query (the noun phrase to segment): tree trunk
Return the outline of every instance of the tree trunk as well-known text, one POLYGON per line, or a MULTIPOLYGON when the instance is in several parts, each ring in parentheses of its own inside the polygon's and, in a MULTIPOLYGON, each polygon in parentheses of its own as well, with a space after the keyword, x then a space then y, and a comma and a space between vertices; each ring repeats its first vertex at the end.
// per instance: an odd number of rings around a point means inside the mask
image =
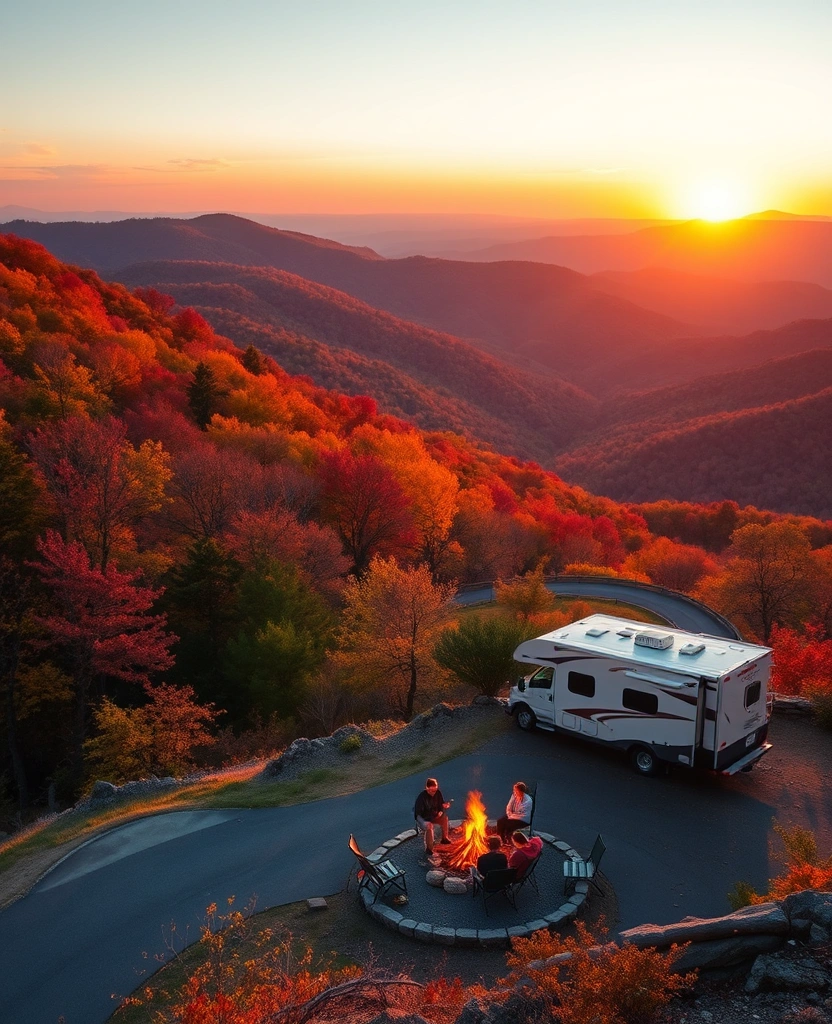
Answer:
POLYGON ((17 724, 15 704, 15 689, 19 651, 15 650, 7 673, 6 684, 6 728, 14 781, 17 791, 20 810, 24 811, 28 809, 30 801, 28 787, 23 760, 19 748, 17 740, 17 724))
POLYGON ((407 694, 406 705, 406 717, 409 722, 412 717, 415 698, 417 687, 417 663, 415 653, 416 652, 412 650, 410 660, 410 682, 407 694))

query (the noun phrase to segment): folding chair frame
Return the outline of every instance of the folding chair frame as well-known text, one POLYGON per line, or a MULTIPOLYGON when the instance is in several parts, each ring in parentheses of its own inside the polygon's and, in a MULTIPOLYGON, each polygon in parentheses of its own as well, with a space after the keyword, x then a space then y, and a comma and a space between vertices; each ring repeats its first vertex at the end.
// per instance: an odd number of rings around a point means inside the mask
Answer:
POLYGON ((581 861, 566 860, 563 865, 564 875, 564 894, 568 891, 569 882, 576 883, 581 880, 586 881, 595 887, 596 891, 600 894, 601 890, 597 881, 598 867, 605 851, 606 847, 600 832, 596 838, 589 856, 581 861))
POLYGON ((407 885, 404 871, 396 866, 391 860, 380 861, 374 864, 361 852, 353 835, 350 835, 349 848, 356 858, 361 868, 358 878, 359 894, 362 888, 367 888, 373 895, 373 905, 386 890, 392 888, 407 896, 407 885))

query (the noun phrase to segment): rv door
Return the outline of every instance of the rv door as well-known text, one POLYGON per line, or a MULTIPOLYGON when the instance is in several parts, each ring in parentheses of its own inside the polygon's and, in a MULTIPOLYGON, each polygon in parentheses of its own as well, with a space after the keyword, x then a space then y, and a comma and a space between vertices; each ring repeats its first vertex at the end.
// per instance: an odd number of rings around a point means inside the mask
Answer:
POLYGON ((554 668, 550 666, 538 669, 527 681, 525 695, 526 701, 539 722, 554 725, 554 711, 553 694, 554 668))

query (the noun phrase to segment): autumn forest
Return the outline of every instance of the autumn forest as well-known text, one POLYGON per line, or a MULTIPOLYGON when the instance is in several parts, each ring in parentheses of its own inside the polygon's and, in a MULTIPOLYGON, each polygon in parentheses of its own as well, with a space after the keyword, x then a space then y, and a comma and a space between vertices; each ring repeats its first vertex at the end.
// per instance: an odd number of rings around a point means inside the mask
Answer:
POLYGON ((707 504, 673 501, 623 505, 572 486, 538 464, 502 454, 462 433, 423 429, 379 410, 373 399, 327 389, 288 372, 252 343, 242 348, 210 327, 201 314, 152 287, 106 283, 93 271, 62 263, 37 243, 8 235, 0 238, 0 672, 5 742, 0 760, 0 812, 10 825, 45 806, 70 803, 99 777, 121 782, 147 773, 184 774, 195 767, 229 764, 278 749, 296 735, 324 735, 348 720, 407 719, 433 702, 493 692, 505 681, 466 671, 466 654, 491 638, 500 667, 518 641, 570 616, 554 607, 542 584, 544 574, 591 573, 647 581, 697 596, 730 617, 748 636, 776 646, 780 690, 832 688, 832 523, 723 501, 707 504), (479 615, 461 614, 451 599, 460 585, 499 580, 497 613, 486 630, 479 615))

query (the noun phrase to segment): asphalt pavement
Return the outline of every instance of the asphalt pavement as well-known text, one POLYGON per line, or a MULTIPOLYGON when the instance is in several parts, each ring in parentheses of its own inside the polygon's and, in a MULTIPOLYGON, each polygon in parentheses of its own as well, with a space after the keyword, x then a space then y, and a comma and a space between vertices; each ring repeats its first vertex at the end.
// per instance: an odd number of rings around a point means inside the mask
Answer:
MULTIPOLYGON (((422 774, 349 796, 293 807, 239 811, 196 811, 162 815, 129 824, 83 846, 58 865, 26 896, 0 913, 0 1023, 5 1024, 56 1024, 62 1014, 66 1024, 102 1024, 116 1007, 116 999, 132 992, 175 949, 197 938, 207 905, 236 897, 238 907, 255 896, 259 909, 343 890, 352 865, 346 842, 351 831, 368 850, 411 825, 411 807, 424 781, 422 774)), ((832 739, 812 730, 814 746, 805 741, 810 724, 774 721, 774 749, 755 772, 728 778, 675 773, 665 779, 636 776, 621 756, 568 737, 513 731, 436 769, 444 793, 462 803, 468 790, 479 788, 491 813, 501 812, 516 778, 539 782, 536 825, 563 838, 586 854, 599 830, 608 846, 602 868, 617 893, 620 911, 616 930, 647 922, 668 923, 687 915, 710 916, 728 912, 726 893, 738 879, 762 887, 777 868, 768 861, 772 817, 813 828, 822 839, 832 833, 832 807, 827 780, 832 757, 832 739)))

